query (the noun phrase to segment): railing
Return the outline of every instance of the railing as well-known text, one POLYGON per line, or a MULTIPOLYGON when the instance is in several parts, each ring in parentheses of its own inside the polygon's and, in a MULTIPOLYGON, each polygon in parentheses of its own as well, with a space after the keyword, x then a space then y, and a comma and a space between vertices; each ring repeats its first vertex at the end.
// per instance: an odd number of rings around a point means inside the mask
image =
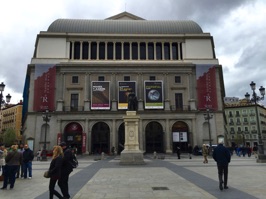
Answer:
POLYGON ((82 106, 73 107, 69 106, 64 106, 64 111, 68 111, 72 112, 79 111, 83 111, 84 109, 84 107, 82 106))
POLYGON ((170 108, 171 111, 190 111, 191 110, 189 105, 184 105, 181 107, 176 107, 175 105, 171 105, 170 108))

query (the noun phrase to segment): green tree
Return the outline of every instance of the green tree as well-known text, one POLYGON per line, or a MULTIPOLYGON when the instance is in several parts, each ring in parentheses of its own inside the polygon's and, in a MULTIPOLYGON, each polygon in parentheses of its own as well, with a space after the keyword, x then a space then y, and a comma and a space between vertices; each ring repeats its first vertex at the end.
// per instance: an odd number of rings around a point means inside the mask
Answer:
POLYGON ((17 140, 16 139, 16 133, 14 129, 10 128, 8 129, 4 132, 4 134, 3 139, 4 143, 6 146, 10 146, 14 144, 14 142, 15 144, 17 140))

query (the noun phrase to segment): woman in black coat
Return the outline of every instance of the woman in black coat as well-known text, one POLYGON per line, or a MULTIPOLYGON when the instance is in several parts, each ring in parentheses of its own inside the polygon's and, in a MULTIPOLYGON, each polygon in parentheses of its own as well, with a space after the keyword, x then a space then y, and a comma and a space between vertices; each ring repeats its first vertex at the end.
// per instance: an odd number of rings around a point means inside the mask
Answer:
POLYGON ((61 176, 61 170, 63 159, 63 149, 59 146, 55 146, 53 150, 53 155, 52 160, 50 164, 49 171, 50 178, 49 187, 50 199, 53 199, 53 195, 55 195, 59 198, 62 199, 63 197, 59 192, 55 190, 55 186, 58 180, 61 176))

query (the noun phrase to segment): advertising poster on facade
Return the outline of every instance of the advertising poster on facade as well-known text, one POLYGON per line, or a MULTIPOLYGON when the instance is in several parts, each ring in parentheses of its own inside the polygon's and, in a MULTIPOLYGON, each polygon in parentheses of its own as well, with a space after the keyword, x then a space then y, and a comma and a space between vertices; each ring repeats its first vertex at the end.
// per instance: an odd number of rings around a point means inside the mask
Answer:
POLYGON ((188 142, 188 139, 187 132, 173 132, 173 142, 188 142))
POLYGON ((122 110, 123 109, 128 109, 128 94, 133 92, 134 93, 136 94, 136 82, 124 81, 126 82, 118 82, 118 109, 122 110))
POLYGON ((162 109, 164 108, 163 103, 163 82, 161 81, 144 81, 144 87, 145 105, 145 109, 162 109))
POLYGON ((92 82, 91 99, 91 109, 94 110, 106 110, 110 109, 110 82, 108 81, 94 81, 92 82))
POLYGON ((196 65, 197 85, 198 108, 200 110, 204 110, 208 109, 213 110, 217 110, 218 108, 216 88, 216 66, 214 65, 204 64, 206 65, 196 65))
POLYGON ((56 68, 55 64, 36 64, 35 66, 35 70, 34 91, 34 103, 33 107, 34 111, 46 111, 44 110, 54 111, 55 109, 55 90, 56 72, 56 68))

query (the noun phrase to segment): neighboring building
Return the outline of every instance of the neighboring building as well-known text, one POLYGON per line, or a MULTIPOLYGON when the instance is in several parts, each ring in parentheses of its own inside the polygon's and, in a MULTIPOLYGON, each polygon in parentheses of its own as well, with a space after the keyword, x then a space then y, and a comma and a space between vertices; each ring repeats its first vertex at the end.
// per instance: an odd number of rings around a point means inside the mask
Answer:
POLYGON ((34 146, 34 151, 43 147, 46 140, 48 150, 63 140, 72 146, 77 147, 79 153, 109 153, 112 147, 116 147, 119 153, 123 150, 124 138, 124 123, 123 118, 126 114, 128 93, 134 92, 138 100, 138 109, 137 113, 140 117, 139 128, 139 137, 140 149, 148 153, 158 152, 163 153, 174 153, 178 144, 186 152, 188 143, 195 145, 201 145, 211 140, 214 145, 218 139, 224 138, 224 121, 223 108, 224 86, 222 68, 215 56, 213 37, 208 33, 204 33, 199 25, 192 21, 149 21, 126 12, 124 12, 105 20, 59 19, 53 22, 46 31, 41 31, 37 36, 35 48, 31 63, 28 65, 24 91, 23 138, 34 146), (209 135, 208 124, 204 118, 205 108, 211 109, 213 117, 210 121, 211 135, 209 135), (45 110, 49 110, 51 117, 49 122, 44 122, 42 115, 45 110))
POLYGON ((244 99, 234 102, 236 103, 225 103, 225 112, 227 123, 226 125, 227 133, 226 135, 227 141, 231 146, 240 145, 250 145, 252 148, 254 145, 258 145, 258 132, 259 134, 258 128, 260 129, 261 133, 262 140, 265 144, 266 136, 266 108, 263 106, 258 104, 257 107, 258 111, 258 115, 259 121, 257 121, 256 114, 256 108, 255 104, 249 103, 244 99))
POLYGON ((20 143, 22 139, 21 133, 22 119, 22 109, 23 105, 22 100, 20 103, 16 104, 9 104, 2 108, 0 112, 1 112, 0 120, 1 118, 0 128, 0 132, 3 133, 8 129, 13 129, 15 130, 18 143, 20 143))

